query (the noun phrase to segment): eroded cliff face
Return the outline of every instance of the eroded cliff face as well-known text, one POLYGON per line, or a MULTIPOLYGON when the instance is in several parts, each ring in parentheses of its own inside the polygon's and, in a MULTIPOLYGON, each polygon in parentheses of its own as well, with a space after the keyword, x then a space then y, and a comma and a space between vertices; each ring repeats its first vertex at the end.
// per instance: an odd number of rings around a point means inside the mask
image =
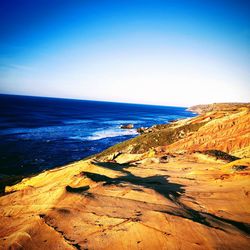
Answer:
POLYGON ((0 246, 4 249, 248 249, 250 242, 249 234, 250 230, 250 172, 249 107, 235 107, 230 110, 213 110, 200 116, 156 127, 151 132, 115 146, 94 157, 60 168, 44 172, 34 177, 25 179, 16 185, 6 188, 7 195, 0 197, 0 246))
POLYGON ((195 133, 191 134, 180 140, 167 146, 167 151, 176 152, 185 151, 183 152, 192 151, 214 149, 220 150, 231 154, 236 156, 243 157, 250 157, 250 152, 249 148, 250 142, 250 114, 248 108, 241 108, 235 112, 219 112, 213 111, 194 119, 190 120, 190 124, 198 122, 206 121, 205 125, 204 125, 195 133))

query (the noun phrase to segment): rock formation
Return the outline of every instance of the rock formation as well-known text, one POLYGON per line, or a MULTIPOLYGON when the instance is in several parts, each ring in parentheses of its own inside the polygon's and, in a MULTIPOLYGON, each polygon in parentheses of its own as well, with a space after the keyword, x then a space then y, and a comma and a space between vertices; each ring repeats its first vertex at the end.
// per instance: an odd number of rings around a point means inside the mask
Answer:
POLYGON ((124 124, 119 127, 122 129, 133 129, 134 127, 134 125, 132 124, 124 124))
POLYGON ((33 177, 24 179, 15 185, 5 187, 6 194, 0 198, 0 246, 4 249, 157 249, 249 249, 250 241, 249 235, 250 231, 250 114, 249 105, 227 104, 228 109, 220 108, 220 105, 206 106, 206 111, 194 118, 176 121, 170 124, 156 126, 149 132, 114 146, 95 156, 63 167, 43 172, 33 177))

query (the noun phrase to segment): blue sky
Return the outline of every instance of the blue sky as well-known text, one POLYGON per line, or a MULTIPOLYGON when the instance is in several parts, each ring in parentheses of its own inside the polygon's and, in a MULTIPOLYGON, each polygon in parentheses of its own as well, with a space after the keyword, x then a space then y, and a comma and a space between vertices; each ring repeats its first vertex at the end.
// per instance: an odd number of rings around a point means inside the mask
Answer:
POLYGON ((0 0, 0 92, 5 93, 112 101, 155 104, 185 106, 202 103, 240 101, 249 101, 250 93, 250 1, 191 1, 167 0, 163 1, 151 0, 118 1, 58 0, 0 0))

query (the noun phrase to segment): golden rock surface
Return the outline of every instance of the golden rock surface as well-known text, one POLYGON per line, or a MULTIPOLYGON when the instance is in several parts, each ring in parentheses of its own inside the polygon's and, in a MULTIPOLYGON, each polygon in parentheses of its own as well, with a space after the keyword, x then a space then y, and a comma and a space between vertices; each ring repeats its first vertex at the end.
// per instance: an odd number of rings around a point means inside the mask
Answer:
POLYGON ((216 111, 210 111, 197 117, 176 122, 176 127, 185 124, 198 123, 205 120, 206 124, 194 132, 185 135, 170 145, 160 145, 143 154, 118 153, 116 158, 104 161, 96 157, 44 172, 33 177, 24 179, 16 185, 5 187, 6 194, 0 198, 0 249, 113 249, 117 250, 150 249, 249 249, 250 243, 250 124, 250 116, 249 109, 240 107, 236 110, 216 111), (229 156, 219 153, 225 151, 229 156))

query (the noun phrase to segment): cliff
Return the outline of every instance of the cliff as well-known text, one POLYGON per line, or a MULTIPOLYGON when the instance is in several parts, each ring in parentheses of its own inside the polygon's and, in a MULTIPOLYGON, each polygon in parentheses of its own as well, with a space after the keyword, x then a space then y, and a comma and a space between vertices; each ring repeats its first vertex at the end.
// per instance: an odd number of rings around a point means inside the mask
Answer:
POLYGON ((250 108, 249 104, 214 104, 194 108, 202 114, 194 118, 177 121, 170 124, 155 126, 146 133, 116 145, 93 157, 59 168, 44 172, 31 178, 27 178, 13 186, 6 187, 6 194, 0 198, 0 246, 4 249, 248 249, 250 242, 250 196, 250 108))
POLYGON ((216 103, 212 104, 198 105, 193 106, 188 109, 189 110, 193 112, 195 112, 199 114, 205 113, 213 111, 227 111, 232 112, 236 111, 240 108, 250 108, 250 103, 216 103))

